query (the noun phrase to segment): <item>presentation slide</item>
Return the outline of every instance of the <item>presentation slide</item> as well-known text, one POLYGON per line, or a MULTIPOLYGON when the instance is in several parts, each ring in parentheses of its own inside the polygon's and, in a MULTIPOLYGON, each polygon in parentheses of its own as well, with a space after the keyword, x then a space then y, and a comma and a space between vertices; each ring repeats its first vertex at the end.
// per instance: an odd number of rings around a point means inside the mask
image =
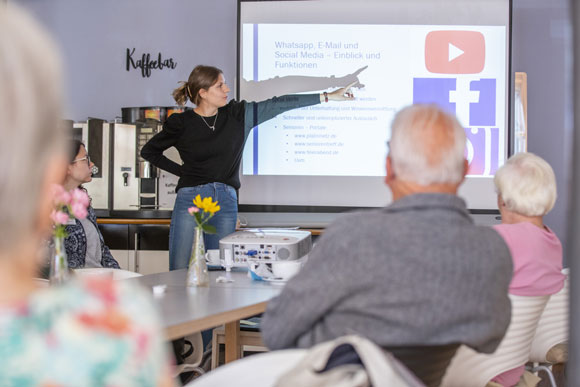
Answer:
POLYGON ((326 103, 291 111, 261 125, 254 130, 244 154, 243 175, 385 176, 386 143, 390 137, 389 126, 394 114, 403 107, 413 103, 436 103, 457 116, 464 127, 468 138, 466 156, 470 164, 469 176, 493 176, 505 155, 505 60, 505 26, 334 25, 324 24, 243 24, 243 78, 245 82, 278 81, 282 90, 286 78, 291 78, 295 89, 308 90, 311 84, 356 73, 355 101, 326 103))
POLYGON ((241 171, 240 206, 252 207, 293 206, 298 208, 331 207, 379 207, 391 202, 390 193, 384 183, 386 158, 392 119, 398 110, 413 103, 437 104, 458 118, 467 136, 465 155, 469 163, 468 176, 459 193, 473 210, 496 210, 493 175, 508 157, 509 117, 509 0, 444 0, 440 3, 417 0, 363 0, 356 2, 319 0, 315 1, 244 1, 240 3, 238 97, 250 101, 259 101, 280 95, 330 92, 352 83, 355 99, 351 101, 333 101, 288 111, 254 128, 245 145, 241 171))

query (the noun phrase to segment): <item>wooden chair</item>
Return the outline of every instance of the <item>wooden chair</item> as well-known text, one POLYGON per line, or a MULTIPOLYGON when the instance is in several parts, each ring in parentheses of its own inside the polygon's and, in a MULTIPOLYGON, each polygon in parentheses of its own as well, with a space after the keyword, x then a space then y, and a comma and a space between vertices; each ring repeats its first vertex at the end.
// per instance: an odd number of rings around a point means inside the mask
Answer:
MULTIPOLYGON (((241 330, 239 340, 240 346, 239 351, 240 349, 239 357, 242 357, 244 350, 249 350, 257 352, 261 352, 268 351, 263 342, 259 331, 251 331, 241 330)), ((225 344, 225 330, 224 326, 213 329, 212 344, 212 351, 211 370, 215 369, 219 364, 219 352, 220 344, 225 344)))

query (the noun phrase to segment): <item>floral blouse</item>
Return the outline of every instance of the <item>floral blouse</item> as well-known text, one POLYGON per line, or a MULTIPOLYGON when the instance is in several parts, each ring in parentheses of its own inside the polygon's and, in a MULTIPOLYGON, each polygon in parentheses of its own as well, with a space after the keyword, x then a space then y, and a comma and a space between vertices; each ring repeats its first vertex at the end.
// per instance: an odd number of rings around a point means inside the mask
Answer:
POLYGON ((130 282, 99 278, 88 278, 82 281, 76 279, 65 285, 43 289, 35 293, 24 302, 8 307, 0 307, 0 386, 48 386, 156 386, 171 364, 159 321, 151 301, 144 291, 130 282))

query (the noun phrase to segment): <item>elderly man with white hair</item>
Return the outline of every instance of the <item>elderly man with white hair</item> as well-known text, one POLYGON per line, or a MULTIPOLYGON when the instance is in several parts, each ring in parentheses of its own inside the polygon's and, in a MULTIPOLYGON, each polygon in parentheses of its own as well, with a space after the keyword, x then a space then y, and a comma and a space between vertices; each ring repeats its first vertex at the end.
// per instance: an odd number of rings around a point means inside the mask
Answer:
POLYGON ((465 344, 481 352, 492 353, 499 344, 510 322, 511 308, 507 293, 512 271, 512 264, 507 246, 494 229, 474 225, 463 200, 456 195, 468 167, 464 155, 466 139, 464 130, 455 118, 434 105, 414 105, 399 111, 393 122, 389 153, 386 160, 386 182, 393 194, 393 203, 384 208, 344 215, 329 226, 312 251, 304 269, 287 283, 280 296, 269 302, 261 327, 264 341, 271 348, 308 347, 346 334, 359 334, 390 351, 427 385, 438 385, 449 362, 459 344, 465 344))
MULTIPOLYGON (((565 277, 562 273, 562 246, 560 240, 543 222, 543 218, 554 206, 557 194, 555 176, 553 170, 545 160, 531 153, 521 153, 511 157, 497 172, 494 179, 498 196, 498 207, 502 217, 502 224, 493 227, 503 237, 511 253, 514 267, 513 277, 509 287, 509 293, 520 296, 537 296, 554 294, 561 290, 564 284, 565 277)), ((524 364, 520 367, 503 373, 493 380, 503 385, 513 385, 517 383, 524 371, 524 364)))

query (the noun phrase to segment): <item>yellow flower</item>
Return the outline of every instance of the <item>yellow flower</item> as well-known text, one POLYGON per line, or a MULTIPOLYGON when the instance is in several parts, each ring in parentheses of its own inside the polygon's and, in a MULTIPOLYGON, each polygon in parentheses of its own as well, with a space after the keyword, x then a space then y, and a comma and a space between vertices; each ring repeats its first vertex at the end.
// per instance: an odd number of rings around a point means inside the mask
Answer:
POLYGON ((200 195, 199 194, 194 198, 193 203, 196 207, 201 208, 202 204, 202 200, 200 195))
POLYGON ((219 206, 217 201, 213 202, 211 197, 206 197, 202 199, 200 195, 199 194, 194 198, 193 203, 194 205, 199 208, 205 212, 207 212, 213 215, 214 213, 219 211, 220 210, 220 206, 219 206))
POLYGON ((213 207, 207 211, 210 212, 211 214, 215 214, 213 213, 220 211, 220 209, 221 209, 219 205, 217 205, 217 202, 215 202, 213 207))

